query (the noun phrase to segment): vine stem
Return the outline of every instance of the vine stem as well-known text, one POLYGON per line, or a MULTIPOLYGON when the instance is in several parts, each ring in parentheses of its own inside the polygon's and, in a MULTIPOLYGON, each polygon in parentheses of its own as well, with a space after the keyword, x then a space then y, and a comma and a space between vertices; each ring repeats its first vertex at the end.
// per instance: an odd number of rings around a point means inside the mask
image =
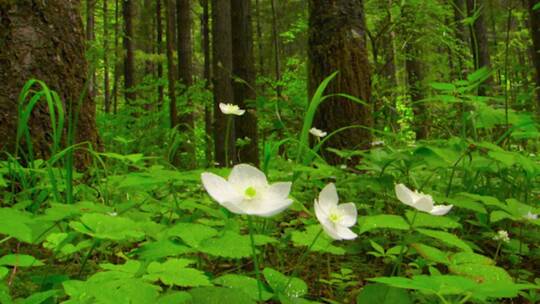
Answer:
POLYGON ((260 278, 260 273, 255 244, 254 237, 254 232, 252 220, 251 216, 248 216, 248 225, 252 250, 252 257, 254 265, 257 283, 258 289, 258 295, 259 301, 262 301, 262 286, 260 278))
MULTIPOLYGON (((402 242, 402 248, 400 249, 400 253, 397 261, 392 271, 392 277, 394 274, 399 275, 399 274, 401 270, 401 266, 405 251, 406 246, 405 241, 405 237, 404 235, 402 242)), ((410 234, 414 229, 414 224, 418 213, 418 209, 415 209, 415 212, 411 221, 407 235, 408 234, 410 234)))
POLYGON ((293 278, 298 274, 299 266, 299 265, 303 265, 302 264, 316 242, 322 233, 323 232, 323 228, 321 227, 319 231, 311 243, 306 250, 299 259, 294 269, 292 274, 289 278, 285 286, 283 291, 286 291, 289 286, 291 283, 293 278))

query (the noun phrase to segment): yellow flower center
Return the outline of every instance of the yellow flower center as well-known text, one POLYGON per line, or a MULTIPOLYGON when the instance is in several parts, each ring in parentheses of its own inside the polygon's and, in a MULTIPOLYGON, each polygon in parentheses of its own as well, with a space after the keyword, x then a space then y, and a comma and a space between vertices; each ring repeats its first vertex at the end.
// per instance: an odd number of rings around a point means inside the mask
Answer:
POLYGON ((245 191, 245 193, 244 194, 246 199, 253 199, 256 195, 257 194, 256 189, 252 187, 248 187, 245 191))
POLYGON ((334 223, 336 223, 340 220, 341 216, 340 215, 335 213, 331 213, 329 216, 330 221, 334 223))

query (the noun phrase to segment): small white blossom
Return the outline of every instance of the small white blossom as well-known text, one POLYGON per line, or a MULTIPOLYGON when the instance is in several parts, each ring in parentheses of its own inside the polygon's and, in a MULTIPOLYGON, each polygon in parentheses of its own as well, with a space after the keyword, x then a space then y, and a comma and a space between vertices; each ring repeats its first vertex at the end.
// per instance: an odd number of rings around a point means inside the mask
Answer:
POLYGON ((528 213, 523 216, 526 220, 537 220, 538 218, 538 214, 534 214, 530 211, 528 211, 528 213))
POLYGON ((435 206, 434 203, 433 198, 429 195, 424 194, 417 191, 413 191, 408 188, 402 184, 395 184, 395 190, 397 198, 403 203, 416 209, 420 211, 426 212, 438 216, 446 214, 452 209, 453 205, 441 205, 435 206))
POLYGON ((507 231, 503 230, 499 230, 495 236, 494 235, 493 240, 497 241, 501 241, 507 243, 510 241, 509 235, 507 231))
POLYGON ((325 132, 314 127, 310 129, 309 132, 313 135, 320 138, 325 137, 327 134, 327 132, 325 132))
POLYGON ((267 180, 263 172, 252 166, 244 164, 234 166, 227 180, 215 174, 206 172, 201 175, 203 185, 209 195, 221 205, 233 213, 240 214, 255 215, 265 217, 270 217, 282 211, 292 204, 292 200, 288 198, 292 183, 290 182, 279 182, 270 185, 267 180))
POLYGON ((113 216, 114 217, 118 215, 118 213, 116 212, 109 212, 107 213, 109 216, 113 216))
POLYGON ((385 144, 385 142, 381 140, 377 140, 372 142, 371 141, 371 146, 384 146, 385 144))
POLYGON ((222 113, 226 115, 235 115, 240 116, 244 114, 245 112, 245 110, 244 109, 240 109, 238 105, 221 103, 220 102, 219 106, 222 113))
POLYGON ((339 166, 341 167, 339 168, 343 169, 347 169, 347 165, 343 164, 339 166))
POLYGON ((355 224, 357 220, 357 210, 354 203, 347 203, 338 205, 339 198, 334 184, 331 183, 324 187, 314 205, 316 216, 326 233, 332 238, 336 240, 351 240, 356 238, 358 235, 348 228, 355 224))

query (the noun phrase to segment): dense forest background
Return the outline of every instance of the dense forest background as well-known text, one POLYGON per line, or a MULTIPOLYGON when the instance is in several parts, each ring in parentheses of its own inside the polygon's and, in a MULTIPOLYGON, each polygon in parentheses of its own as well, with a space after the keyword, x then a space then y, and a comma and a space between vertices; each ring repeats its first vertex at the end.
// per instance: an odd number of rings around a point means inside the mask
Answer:
POLYGON ((540 2, 533 0, 0 0, 0 233, 6 237, 0 241, 0 303, 213 303, 228 298, 234 303, 311 303, 535 303, 540 301, 540 249, 539 244, 540 178, 540 2), (284 215, 243 206, 261 195, 292 208, 284 215), (337 193, 356 204, 337 206, 337 193), (233 204, 235 190, 240 192, 240 205, 233 204), (268 184, 266 177, 287 182, 268 184))

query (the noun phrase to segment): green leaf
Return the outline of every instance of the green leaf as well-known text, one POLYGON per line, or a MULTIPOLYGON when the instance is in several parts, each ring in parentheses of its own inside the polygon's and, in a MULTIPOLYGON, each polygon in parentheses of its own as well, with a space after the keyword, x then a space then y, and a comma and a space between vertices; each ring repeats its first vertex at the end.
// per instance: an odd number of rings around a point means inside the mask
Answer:
POLYGON ((450 246, 459 248, 463 250, 463 251, 472 252, 472 250, 469 245, 468 245, 463 241, 460 239, 455 235, 447 232, 434 230, 425 229, 419 228, 421 229, 417 229, 417 231, 427 236, 437 239, 446 244, 450 246))
POLYGON ((11 255, 6 255, 0 258, 0 265, 8 266, 27 267, 42 266, 45 264, 32 256, 23 254, 9 254, 11 255))
POLYGON ((166 257, 173 256, 177 256, 183 254, 188 253, 193 251, 193 249, 179 243, 180 241, 162 240, 145 244, 130 253, 137 255, 140 259, 145 260, 155 260, 166 257))
POLYGON ((403 217, 395 215, 382 214, 380 215, 359 217, 358 221, 358 225, 360 229, 360 234, 371 230, 378 229, 383 229, 387 228, 390 229, 407 230, 410 228, 408 224, 403 217))
MULTIPOLYGON (((460 228, 461 224, 453 220, 447 216, 436 216, 426 213, 422 212, 418 212, 414 221, 414 227, 444 228, 451 229, 460 228)), ((411 222, 415 215, 415 211, 407 211, 406 214, 407 219, 411 222)))
POLYGON ((153 281, 159 280, 169 286, 193 287, 202 286, 211 286, 211 284, 207 277, 203 272, 196 269, 185 267, 193 263, 193 261, 185 259, 170 259, 163 263, 153 262, 147 268, 148 275, 145 275, 144 278, 153 281))
POLYGON ((5 267, 0 267, 0 280, 3 280, 9 272, 9 269, 5 267))
POLYGON ((163 295, 157 300, 156 304, 182 304, 184 303, 189 304, 193 303, 192 300, 192 296, 188 292, 180 291, 175 291, 163 295))
POLYGON ((358 295, 356 299, 356 304, 370 304, 374 303, 381 304, 406 304, 413 303, 409 294, 405 290, 393 287, 383 284, 370 284, 365 286, 362 290, 358 295))
POLYGON ((470 252, 460 252, 458 253, 450 254, 449 259, 451 263, 456 265, 465 264, 475 264, 490 265, 494 265, 495 263, 491 258, 478 254, 470 252))
POLYGON ((252 250, 249 236, 240 235, 234 232, 230 231, 226 231, 222 236, 205 240, 201 244, 198 249, 211 255, 216 256, 228 258, 244 258, 250 256, 252 250))
MULTIPOLYGON (((292 241, 295 246, 302 246, 309 247, 312 243, 315 238, 322 228, 318 225, 313 225, 307 227, 305 231, 293 231, 291 235, 292 235, 292 241)), ((332 245, 332 240, 323 232, 316 241, 310 250, 314 252, 318 252, 329 253, 337 255, 341 255, 345 254, 345 249, 332 245)))
POLYGON ((502 268, 495 266, 491 265, 479 264, 462 264, 460 265, 452 265, 448 267, 448 268, 451 273, 460 275, 468 277, 480 283, 488 282, 513 283, 511 276, 502 268))
POLYGON ((39 304, 44 302, 48 299, 59 294, 57 290, 49 290, 47 291, 34 293, 23 301, 22 304, 39 304))
POLYGON ((280 272, 275 270, 271 268, 266 268, 262 271, 266 280, 272 289, 276 293, 281 293, 291 298, 298 298, 303 296, 307 294, 308 288, 306 283, 302 280, 296 277, 291 279, 280 272))
POLYGON ((490 221, 493 223, 495 223, 504 219, 513 219, 513 216, 508 213, 504 211, 498 210, 491 212, 490 217, 490 221))
POLYGON ((533 7, 532 10, 535 11, 540 9, 540 2, 536 3, 533 7))
POLYGON ((29 225, 32 221, 31 215, 29 213, 23 212, 10 208, 0 208, 0 233, 13 237, 21 241, 28 243, 32 243, 33 239, 33 235, 32 230, 29 225))
POLYGON ((193 223, 177 223, 177 224, 163 232, 167 237, 175 236, 180 238, 188 245, 194 248, 198 248, 201 242, 217 235, 218 231, 206 225, 199 224, 193 223))
MULTIPOLYGON (((220 277, 213 280, 213 283, 219 285, 226 287, 233 288, 241 290, 246 294, 250 296, 254 300, 259 300, 258 284, 256 279, 249 277, 241 275, 232 274, 228 274, 220 277)), ((266 301, 272 298, 273 294, 264 287, 262 291, 262 300, 266 301)))
POLYGON ((449 264, 449 261, 446 253, 434 247, 433 247, 419 243, 415 243, 410 245, 424 258, 431 261, 442 264, 449 264))
POLYGON ((451 83, 446 83, 434 82, 430 84, 434 89, 442 91, 453 91, 457 88, 451 83))
POLYGON ((70 225, 74 230, 94 237, 100 239, 104 239, 117 241, 126 240, 138 240, 143 238, 144 234, 133 220, 119 216, 114 216, 96 213, 88 213, 90 214, 85 214, 81 217, 80 222, 71 222, 70 225))
POLYGON ((222 304, 226 303, 243 304, 255 304, 257 303, 253 300, 241 290, 235 288, 215 287, 201 287, 199 288, 194 288, 189 291, 192 297, 192 303, 203 304, 222 304))

